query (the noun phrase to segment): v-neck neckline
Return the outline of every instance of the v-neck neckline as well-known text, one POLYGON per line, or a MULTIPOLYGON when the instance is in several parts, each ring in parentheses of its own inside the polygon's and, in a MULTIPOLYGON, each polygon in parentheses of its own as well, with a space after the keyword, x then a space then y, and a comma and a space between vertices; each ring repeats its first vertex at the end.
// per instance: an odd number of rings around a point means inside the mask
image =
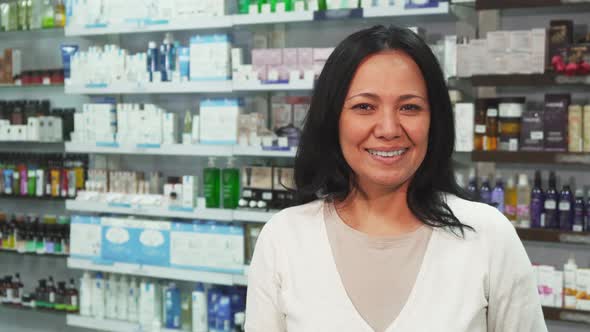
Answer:
MULTIPOLYGON (((329 257, 330 262, 329 267, 331 274, 335 276, 338 291, 343 297, 343 301, 346 305, 354 314, 368 332, 376 332, 361 315, 355 306, 347 292, 337 266, 332 248, 329 239, 325 223, 325 215, 327 202, 324 202, 321 211, 322 221, 320 227, 324 245, 326 251, 329 257)), ((433 228, 421 265, 414 284, 408 298, 402 308, 398 315, 388 326, 384 332, 393 332, 396 327, 400 325, 408 311, 409 311, 416 300, 417 294, 422 287, 424 277, 428 268, 433 249, 434 243, 438 236, 438 229, 433 228)))

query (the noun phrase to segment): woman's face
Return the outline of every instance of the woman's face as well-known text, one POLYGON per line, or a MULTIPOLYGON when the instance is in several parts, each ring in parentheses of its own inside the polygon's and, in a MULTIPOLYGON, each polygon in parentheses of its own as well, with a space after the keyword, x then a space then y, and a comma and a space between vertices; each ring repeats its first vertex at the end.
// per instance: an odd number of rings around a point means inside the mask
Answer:
POLYGON ((412 58, 400 51, 387 51, 371 55, 363 61, 357 70, 350 85, 339 121, 339 142, 345 159, 355 173, 358 184, 365 191, 375 188, 382 190, 394 190, 402 187, 407 189, 409 182, 425 158, 428 146, 428 136, 430 124, 430 109, 425 81, 419 68, 412 58))

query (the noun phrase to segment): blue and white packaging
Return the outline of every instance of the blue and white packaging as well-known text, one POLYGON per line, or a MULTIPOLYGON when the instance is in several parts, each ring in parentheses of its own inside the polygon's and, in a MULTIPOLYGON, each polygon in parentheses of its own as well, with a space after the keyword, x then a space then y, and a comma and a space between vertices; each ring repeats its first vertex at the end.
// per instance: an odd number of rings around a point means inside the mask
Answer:
POLYGON ((141 223, 141 230, 138 239, 139 239, 138 243, 139 263, 147 265, 160 266, 170 266, 170 236, 171 222, 144 220, 139 222, 141 223))
POLYGON ((170 238, 171 245, 170 262, 172 267, 187 269, 232 273, 239 274, 243 273, 244 257, 244 230, 242 226, 223 223, 207 222, 195 222, 191 224, 183 223, 173 223, 170 238))
POLYGON ((101 222, 102 228, 102 243, 101 256, 104 261, 110 262, 135 263, 139 263, 138 250, 138 243, 139 235, 142 229, 142 224, 139 220, 124 218, 102 218, 101 222))
POLYGON ((222 290, 218 287, 213 287, 208 290, 207 295, 207 305, 208 315, 207 313, 208 325, 209 331, 216 331, 217 314, 219 310, 219 303, 220 299, 223 294, 222 290))
POLYGON ((188 81, 190 77, 190 48, 188 47, 179 47, 178 50, 178 57, 179 67, 180 77, 182 82, 188 81))
POLYGON ((243 100, 239 98, 234 98, 230 99, 207 99, 200 102, 200 143, 205 144, 212 144, 235 145, 238 141, 238 119, 243 110, 244 104, 243 100))
POLYGON ((190 81, 227 80, 231 79, 231 44, 230 37, 226 34, 215 34, 211 35, 196 35, 190 39, 190 81))
POLYGON ((85 216, 73 216, 71 221, 70 230, 70 257, 96 260, 100 259, 102 243, 101 230, 101 220, 99 217, 85 216))
POLYGON ((434 8, 439 7, 439 3, 444 2, 448 2, 444 0, 423 0, 419 1, 415 0, 406 0, 405 8, 407 9, 418 8, 434 8))
POLYGON ((64 70, 64 78, 68 81, 71 75, 71 59, 76 52, 78 51, 79 47, 80 46, 76 45, 63 44, 60 46, 62 57, 62 62, 64 70))

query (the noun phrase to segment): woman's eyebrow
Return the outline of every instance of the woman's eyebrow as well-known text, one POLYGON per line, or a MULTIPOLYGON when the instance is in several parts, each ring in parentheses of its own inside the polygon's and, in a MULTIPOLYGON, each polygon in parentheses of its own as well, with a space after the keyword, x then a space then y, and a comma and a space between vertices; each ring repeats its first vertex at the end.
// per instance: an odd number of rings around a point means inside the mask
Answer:
POLYGON ((364 92, 362 93, 356 94, 349 97, 345 100, 347 101, 354 98, 359 97, 366 97, 368 98, 377 100, 381 98, 376 94, 368 92, 364 92))
POLYGON ((404 94, 406 95, 402 95, 397 99, 400 101, 406 101, 410 99, 417 98, 421 99, 425 101, 427 101, 427 99, 426 98, 419 95, 409 94, 404 94))

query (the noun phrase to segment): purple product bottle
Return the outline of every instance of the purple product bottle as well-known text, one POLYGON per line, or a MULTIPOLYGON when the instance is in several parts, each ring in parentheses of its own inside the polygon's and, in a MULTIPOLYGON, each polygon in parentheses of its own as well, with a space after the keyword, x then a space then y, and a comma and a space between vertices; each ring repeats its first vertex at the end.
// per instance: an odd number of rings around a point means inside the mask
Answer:
POLYGON ((544 193, 541 186, 542 180, 540 171, 536 171, 534 178, 534 184, 531 193, 531 209, 530 207, 531 215, 531 228, 544 228, 547 226, 545 220, 542 216, 544 208, 544 193))
POLYGON ((496 181, 494 189, 492 190, 491 199, 492 205, 494 205, 500 212, 504 213, 505 211, 505 199, 504 186, 503 181, 500 175, 501 174, 496 174, 496 181))
POLYGON ((474 170, 471 170, 470 173, 469 177, 469 181, 467 189, 468 192, 472 194, 473 198, 479 200, 479 193, 478 189, 477 178, 474 170))
POLYGON ((574 216, 572 227, 573 232, 583 232, 585 228, 585 213, 584 194, 582 189, 577 189, 575 192, 575 199, 573 212, 574 216))
POLYGON ((559 223, 557 206, 558 198, 558 193, 556 187, 556 178, 555 173, 551 170, 549 178, 549 186, 545 195, 544 209, 545 221, 545 228, 559 229, 559 223))
POLYGON ((569 185, 564 185, 561 192, 560 191, 558 208, 559 212, 559 224, 561 230, 570 231, 572 230, 573 211, 572 206, 572 196, 573 196, 569 185))
POLYGON ((584 231, 590 231, 590 189, 587 193, 587 198, 586 211, 586 215, 585 222, 584 231))
POLYGON ((487 177, 482 177, 482 184, 480 188, 480 194, 481 202, 488 204, 492 204, 492 190, 489 184, 489 178, 487 177))

